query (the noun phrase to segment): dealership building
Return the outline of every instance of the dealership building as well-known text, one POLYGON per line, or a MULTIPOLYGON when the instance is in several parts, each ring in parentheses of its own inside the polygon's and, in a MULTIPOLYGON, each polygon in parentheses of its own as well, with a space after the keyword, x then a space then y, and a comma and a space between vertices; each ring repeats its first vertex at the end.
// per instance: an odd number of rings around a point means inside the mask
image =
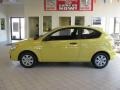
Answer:
POLYGON ((39 90, 94 90, 119 90, 120 88, 119 82, 120 70, 120 53, 119 55, 120 49, 120 0, 0 0, 0 74, 0 90, 34 90, 32 89, 39 90), (49 32, 58 27, 71 26, 81 26, 98 27, 110 35, 114 42, 117 54, 115 60, 111 61, 107 67, 101 70, 92 68, 88 63, 79 63, 61 64, 51 63, 53 64, 46 63, 41 64, 34 68, 30 69, 25 69, 18 64, 20 63, 11 61, 9 55, 9 50, 12 44, 18 42, 31 38, 33 38, 37 29, 39 36, 49 32))

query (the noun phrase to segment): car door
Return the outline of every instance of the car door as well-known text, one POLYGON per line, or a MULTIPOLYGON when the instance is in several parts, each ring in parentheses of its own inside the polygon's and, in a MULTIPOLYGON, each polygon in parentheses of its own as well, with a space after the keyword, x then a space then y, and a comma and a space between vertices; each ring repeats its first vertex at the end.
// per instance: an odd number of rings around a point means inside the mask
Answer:
POLYGON ((101 34, 101 33, 93 29, 89 28, 79 28, 78 32, 79 32, 80 39, 78 44, 79 46, 78 50, 80 51, 78 51, 79 55, 78 54, 79 61, 90 61, 92 56, 97 52, 97 47, 98 49, 97 45, 99 45, 99 44, 98 40, 101 34))
POLYGON ((80 41, 74 36, 70 36, 73 34, 71 33, 76 33, 72 31, 74 31, 74 28, 64 28, 62 29, 58 29, 60 30, 56 31, 53 33, 44 38, 41 45, 42 45, 42 49, 40 51, 40 56, 42 60, 46 62, 46 61, 49 62, 62 62, 73 61, 77 60, 78 56, 78 47, 79 47, 77 43, 80 41))

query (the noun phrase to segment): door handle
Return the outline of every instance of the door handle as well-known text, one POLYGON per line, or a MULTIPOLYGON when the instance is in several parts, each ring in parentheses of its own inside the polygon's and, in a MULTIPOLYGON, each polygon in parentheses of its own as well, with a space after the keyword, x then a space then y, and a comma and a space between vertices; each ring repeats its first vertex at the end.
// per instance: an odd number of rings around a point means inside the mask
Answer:
POLYGON ((78 44, 74 42, 70 43, 72 45, 78 44))

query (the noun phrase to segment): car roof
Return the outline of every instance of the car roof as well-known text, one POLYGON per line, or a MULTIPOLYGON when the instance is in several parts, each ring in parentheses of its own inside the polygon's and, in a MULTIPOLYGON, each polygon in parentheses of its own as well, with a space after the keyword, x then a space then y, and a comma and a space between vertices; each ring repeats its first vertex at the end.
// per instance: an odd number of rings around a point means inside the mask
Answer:
POLYGON ((73 25, 71 26, 61 26, 53 29, 53 32, 55 29, 55 31, 59 29, 66 28, 86 28, 93 29, 97 31, 99 31, 103 33, 104 33, 103 29, 99 27, 86 26, 73 25))

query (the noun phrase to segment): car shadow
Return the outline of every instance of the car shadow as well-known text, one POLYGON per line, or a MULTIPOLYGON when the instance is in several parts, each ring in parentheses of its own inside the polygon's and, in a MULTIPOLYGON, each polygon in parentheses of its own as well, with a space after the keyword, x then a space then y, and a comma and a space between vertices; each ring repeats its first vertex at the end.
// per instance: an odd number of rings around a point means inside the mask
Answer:
POLYGON ((88 68, 92 68, 94 67, 90 64, 92 63, 84 62, 41 62, 37 64, 36 67, 79 67, 88 68))

